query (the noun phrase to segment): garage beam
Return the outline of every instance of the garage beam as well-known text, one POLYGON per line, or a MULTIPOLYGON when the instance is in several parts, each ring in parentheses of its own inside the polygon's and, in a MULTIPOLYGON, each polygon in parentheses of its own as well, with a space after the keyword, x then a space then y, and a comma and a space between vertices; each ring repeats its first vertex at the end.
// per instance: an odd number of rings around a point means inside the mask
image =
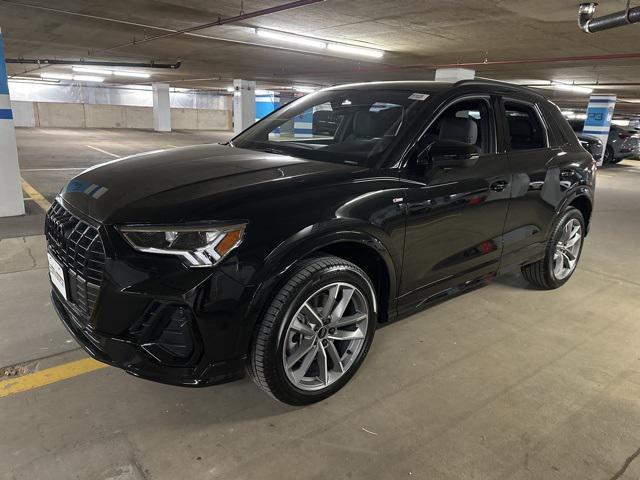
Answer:
POLYGON ((0 30, 0 217, 23 215, 25 211, 20 179, 15 131, 8 87, 7 72, 4 51, 4 42, 1 29, 0 30))

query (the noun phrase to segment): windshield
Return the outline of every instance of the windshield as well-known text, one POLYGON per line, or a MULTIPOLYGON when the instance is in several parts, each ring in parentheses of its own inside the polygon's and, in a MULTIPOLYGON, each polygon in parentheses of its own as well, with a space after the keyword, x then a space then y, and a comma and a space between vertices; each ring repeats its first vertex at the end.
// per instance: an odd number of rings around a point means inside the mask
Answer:
POLYGON ((356 89, 350 90, 326 90, 301 98, 278 110, 232 140, 235 147, 279 153, 316 160, 367 166, 371 166, 393 147, 396 142, 414 121, 427 94, 403 90, 391 90, 356 89))

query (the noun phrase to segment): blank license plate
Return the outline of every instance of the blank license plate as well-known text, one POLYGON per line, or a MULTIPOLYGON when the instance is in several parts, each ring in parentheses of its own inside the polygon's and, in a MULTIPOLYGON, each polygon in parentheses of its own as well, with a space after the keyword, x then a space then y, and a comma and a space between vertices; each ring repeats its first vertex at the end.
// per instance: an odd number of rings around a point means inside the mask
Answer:
POLYGON ((49 253, 47 253, 48 258, 49 270, 50 276, 52 283, 61 294, 65 300, 67 300, 67 296, 65 275, 65 271, 63 266, 49 253))

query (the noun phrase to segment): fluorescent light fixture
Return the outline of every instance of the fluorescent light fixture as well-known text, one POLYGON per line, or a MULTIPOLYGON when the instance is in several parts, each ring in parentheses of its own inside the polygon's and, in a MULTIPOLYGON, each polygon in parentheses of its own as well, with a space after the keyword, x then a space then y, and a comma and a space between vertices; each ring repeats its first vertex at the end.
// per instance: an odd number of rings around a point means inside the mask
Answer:
POLYGON ((336 52, 359 56, 363 56, 375 58, 382 58, 384 54, 384 51, 375 49, 335 43, 329 43, 327 46, 328 50, 336 52))
POLYGON ((115 70, 111 73, 116 76, 130 77, 137 78, 150 78, 151 74, 143 72, 127 71, 125 71, 115 70))
POLYGON ((299 35, 259 28, 255 28, 255 32, 258 36, 282 42, 293 44, 302 47, 307 47, 322 50, 327 49, 337 53, 375 58, 382 58, 384 54, 383 50, 332 42, 327 42, 322 40, 299 35))
POLYGON ((574 111, 568 110, 562 110, 562 112, 561 113, 566 116, 572 116, 576 113, 574 111))
POLYGON ((77 66, 73 66, 72 68, 74 72, 105 75, 111 75, 127 77, 138 78, 150 78, 151 75, 148 73, 125 70, 119 70, 105 69, 94 67, 77 66))
POLYGON ((53 73, 45 72, 40 74, 41 78, 44 79, 66 80, 72 80, 73 76, 70 74, 65 74, 53 73))
POLYGON ((226 87, 226 91, 230 93, 231 93, 235 92, 235 88, 232 86, 228 86, 230 87, 226 87))
POLYGON ((551 85, 556 89, 575 93, 588 94, 592 93, 593 89, 576 85, 563 83, 561 82, 553 81, 551 85))
POLYGON ((258 36, 283 42, 319 49, 327 49, 327 44, 323 41, 302 36, 258 28, 255 31, 258 36))
POLYGON ((16 76, 8 78, 8 82, 21 83, 26 83, 49 84, 55 84, 59 83, 59 80, 51 79, 46 79, 31 77, 16 76))
POLYGON ((258 89, 255 90, 255 95, 264 96, 270 95, 274 95, 274 93, 273 91, 258 89))
POLYGON ((98 68, 79 66, 72 66, 73 71, 76 72, 93 74, 110 75, 113 73, 111 70, 98 68))
POLYGON ((586 113, 580 113, 575 115, 575 118, 581 120, 585 120, 587 117, 586 113))
POLYGON ((87 75, 74 75, 73 78, 74 81, 92 82, 99 83, 103 82, 105 79, 102 77, 87 75))

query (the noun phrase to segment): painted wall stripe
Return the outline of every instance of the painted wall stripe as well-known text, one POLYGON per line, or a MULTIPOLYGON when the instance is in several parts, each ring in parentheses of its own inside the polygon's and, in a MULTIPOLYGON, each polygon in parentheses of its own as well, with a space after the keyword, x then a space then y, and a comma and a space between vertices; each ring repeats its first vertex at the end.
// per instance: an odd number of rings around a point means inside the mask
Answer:
POLYGON ((5 397, 37 388, 71 378, 75 377, 82 374, 105 368, 109 366, 90 358, 80 360, 71 362, 54 367, 28 374, 18 378, 0 381, 0 398, 5 397))
POLYGON ((10 109, 0 109, 0 120, 11 120, 13 119, 12 110, 10 109))

